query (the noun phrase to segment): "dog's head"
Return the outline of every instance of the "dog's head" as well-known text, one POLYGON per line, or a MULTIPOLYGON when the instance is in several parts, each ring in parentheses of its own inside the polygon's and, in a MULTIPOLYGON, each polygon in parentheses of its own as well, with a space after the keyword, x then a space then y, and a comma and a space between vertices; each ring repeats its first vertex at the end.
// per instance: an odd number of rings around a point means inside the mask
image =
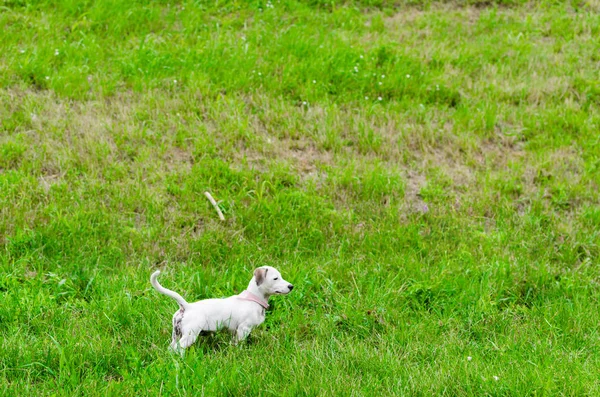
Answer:
POLYGON ((287 294, 293 289, 293 285, 283 279, 279 271, 273 267, 267 266, 257 268, 254 272, 254 280, 259 290, 266 296, 277 294, 287 294))

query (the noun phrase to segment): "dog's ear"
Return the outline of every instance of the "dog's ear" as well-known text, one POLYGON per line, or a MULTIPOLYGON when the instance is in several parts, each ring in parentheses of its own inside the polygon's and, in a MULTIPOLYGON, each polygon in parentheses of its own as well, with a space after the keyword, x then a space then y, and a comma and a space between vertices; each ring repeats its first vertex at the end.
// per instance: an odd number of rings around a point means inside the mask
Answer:
POLYGON ((268 269, 262 268, 257 268, 254 272, 254 276, 257 286, 260 286, 264 281, 266 277, 266 272, 267 274, 268 269))

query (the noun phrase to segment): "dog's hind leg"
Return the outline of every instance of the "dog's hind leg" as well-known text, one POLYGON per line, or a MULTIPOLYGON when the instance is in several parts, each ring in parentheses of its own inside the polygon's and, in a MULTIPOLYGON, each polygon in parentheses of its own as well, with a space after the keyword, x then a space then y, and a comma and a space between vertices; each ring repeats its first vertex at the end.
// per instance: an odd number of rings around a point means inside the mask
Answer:
POLYGON ((173 339, 170 345, 170 347, 174 352, 180 354, 183 358, 185 349, 189 347, 194 344, 197 339, 198 334, 190 334, 180 338, 179 340, 173 339))
POLYGON ((179 356, 184 357, 184 355, 185 349, 181 348, 178 342, 172 342, 170 345, 170 347, 171 351, 175 353, 181 355, 179 356))
POLYGON ((185 349, 192 345, 196 342, 198 336, 199 335, 195 333, 191 333, 191 334, 184 336, 179 340, 178 345, 180 349, 185 349))
POLYGON ((180 343, 183 336, 182 323, 185 311, 186 309, 182 308, 174 314, 173 319, 172 341, 170 347, 173 351, 177 352, 183 355, 183 350, 180 343))

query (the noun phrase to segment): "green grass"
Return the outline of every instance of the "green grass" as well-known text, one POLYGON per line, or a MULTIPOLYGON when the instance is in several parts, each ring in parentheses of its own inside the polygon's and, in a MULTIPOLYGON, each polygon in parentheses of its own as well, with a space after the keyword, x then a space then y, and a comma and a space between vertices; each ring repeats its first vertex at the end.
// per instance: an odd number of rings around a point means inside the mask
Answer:
POLYGON ((600 395, 600 347, 600 3, 588 2, 459 1, 449 4, 413 1, 203 1, 187 2, 7 0, 0 5, 0 245, 0 391, 1 395, 312 395, 600 395), (167 352, 175 303, 151 289, 148 276, 156 268, 164 269, 161 282, 191 300, 235 294, 244 289, 255 266, 274 265, 297 288, 287 297, 274 297, 266 320, 243 345, 235 347, 223 333, 200 340, 182 360, 167 352), (209 190, 219 202, 227 220, 221 223, 204 195, 209 190))

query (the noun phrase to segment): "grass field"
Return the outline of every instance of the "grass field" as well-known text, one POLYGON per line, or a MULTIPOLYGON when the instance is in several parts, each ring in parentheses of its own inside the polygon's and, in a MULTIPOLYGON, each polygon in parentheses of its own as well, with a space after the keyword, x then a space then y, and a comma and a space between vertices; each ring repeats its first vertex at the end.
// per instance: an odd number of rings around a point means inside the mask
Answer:
POLYGON ((45 395, 204 395, 208 396, 441 395, 453 396, 600 395, 600 4, 597 0, 565 2, 422 1, 153 1, 4 0, 0 5, 0 331, 0 394, 10 396, 45 395), (164 270, 160 282, 192 300, 236 294, 245 289, 254 267, 273 265, 296 287, 290 295, 272 298, 266 321, 239 347, 223 334, 201 339, 182 360, 167 351, 175 302, 151 289, 148 276, 156 269, 164 270), (211 191, 226 216, 223 223, 202 193, 211 191))

